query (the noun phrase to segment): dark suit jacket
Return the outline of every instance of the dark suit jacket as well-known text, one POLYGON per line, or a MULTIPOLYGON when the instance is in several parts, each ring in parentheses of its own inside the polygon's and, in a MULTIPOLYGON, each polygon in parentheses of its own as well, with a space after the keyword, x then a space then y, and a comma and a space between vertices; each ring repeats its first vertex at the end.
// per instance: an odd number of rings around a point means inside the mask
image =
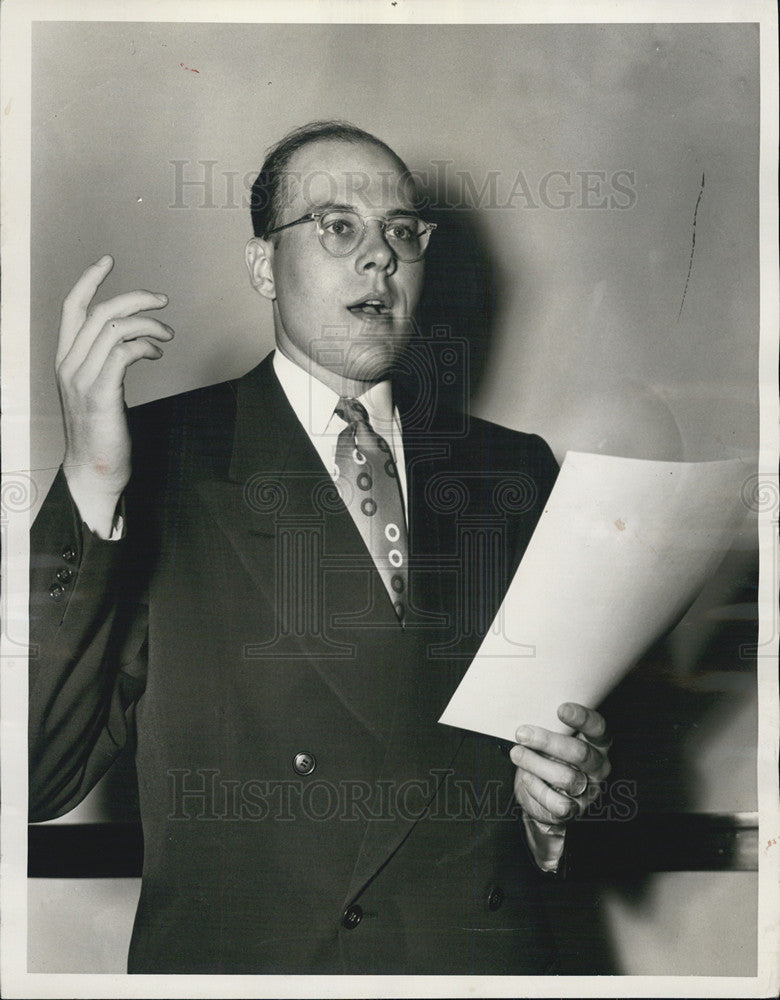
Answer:
POLYGON ((104 543, 82 526, 60 474, 35 524, 32 546, 31 643, 30 794, 32 820, 60 815, 79 802, 127 742, 135 746, 145 850, 142 890, 130 951, 131 972, 338 973, 542 973, 549 970, 554 950, 537 898, 538 880, 512 800, 513 767, 498 741, 437 724, 437 719, 475 652, 527 544, 557 471, 545 442, 480 421, 431 413, 413 399, 402 414, 408 485, 411 613, 402 629, 360 537, 276 379, 269 359, 240 379, 132 410, 134 475, 126 496, 126 538, 104 543))

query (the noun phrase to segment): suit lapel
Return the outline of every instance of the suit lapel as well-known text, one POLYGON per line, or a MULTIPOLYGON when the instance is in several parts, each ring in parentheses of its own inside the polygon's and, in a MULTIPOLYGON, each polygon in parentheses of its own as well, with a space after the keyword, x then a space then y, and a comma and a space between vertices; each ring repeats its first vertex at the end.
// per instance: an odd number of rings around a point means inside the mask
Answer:
POLYGON ((401 631, 383 585, 359 533, 277 379, 269 357, 237 383, 235 431, 227 481, 214 478, 198 483, 198 494, 256 586, 259 596, 272 610, 279 626, 272 647, 251 650, 258 659, 275 653, 304 661, 316 670, 341 701, 379 741, 387 742, 393 715, 393 694, 378 675, 395 659, 387 655, 388 639, 401 631), (377 677, 367 673, 355 654, 367 646, 377 677), (376 628, 347 621, 363 614, 376 628))

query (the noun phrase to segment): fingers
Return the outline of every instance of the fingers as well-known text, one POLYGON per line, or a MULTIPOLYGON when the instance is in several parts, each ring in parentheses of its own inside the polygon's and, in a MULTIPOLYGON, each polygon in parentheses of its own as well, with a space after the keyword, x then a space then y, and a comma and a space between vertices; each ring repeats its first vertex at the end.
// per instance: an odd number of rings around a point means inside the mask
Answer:
MULTIPOLYGON (((90 384, 98 378, 112 353, 117 357, 126 357, 136 352, 116 351, 118 345, 140 338, 151 338, 155 340, 169 341, 175 333, 169 326, 151 317, 145 316, 133 316, 126 318, 112 319, 104 324, 83 361, 72 376, 74 385, 78 383, 90 384)), ((140 357, 160 357, 162 352, 158 347, 156 355, 141 354, 140 357)), ((72 358, 68 358, 68 363, 73 364, 72 358)))
POLYGON ((106 255, 84 271, 63 303, 57 358, 57 373, 62 397, 77 410, 83 405, 93 410, 99 399, 114 399, 121 391, 127 368, 141 358, 157 359, 162 355, 162 350, 151 342, 156 340, 165 342, 172 338, 174 330, 157 319, 138 314, 150 309, 159 309, 168 303, 167 295, 141 290, 124 293, 93 306, 92 302, 97 291, 115 263, 110 255, 106 255), (129 341, 146 340, 133 347, 125 346, 129 341))
POLYGON ((98 377, 95 381, 95 388, 98 393, 102 390, 111 393, 117 386, 121 386, 126 371, 133 363, 144 358, 151 360, 155 360, 161 357, 163 353, 162 349, 156 344, 144 338, 123 341, 115 346, 108 355, 98 377))
POLYGON ((533 819, 542 824, 556 826, 566 822, 578 814, 580 807, 577 802, 555 790, 535 774, 523 769, 518 769, 515 776, 515 793, 517 800, 528 815, 533 819))
POLYGON ((510 752, 510 758, 516 766, 532 773, 552 787, 571 797, 581 796, 586 790, 588 785, 588 776, 578 769, 551 758, 543 756, 525 746, 515 745, 510 752))
POLYGON ((611 768, 607 755, 608 742, 605 721, 599 713, 576 703, 565 703, 558 708, 558 719, 576 731, 573 735, 565 735, 535 726, 521 726, 515 735, 519 743, 510 750, 510 757, 517 768, 515 779, 515 796, 527 814, 539 824, 552 828, 582 814, 601 793, 601 782, 609 775, 611 768))
MULTIPOLYGON (((116 296, 101 303, 87 311, 80 327, 70 341, 70 345, 66 351, 61 348, 66 339, 61 336, 61 346, 58 352, 58 364, 60 368, 66 361, 69 368, 74 369, 82 364, 98 338, 106 326, 121 319, 125 319, 143 311, 162 308, 168 301, 167 296, 143 290, 137 290, 116 296)), ((160 324, 160 329, 169 329, 164 324, 160 324)))
POLYGON ((605 718, 598 712, 577 703, 567 702, 559 706, 557 713, 560 720, 573 729, 579 732, 593 745, 599 747, 607 747, 612 743, 607 734, 607 728, 605 718))
POLYGON ((113 267, 114 261, 110 255, 104 255, 95 263, 87 267, 63 301, 57 359, 58 363, 69 351, 86 317, 87 310, 97 290, 113 267))
POLYGON ((126 317, 145 310, 162 308, 168 300, 166 295, 139 290, 117 296, 93 307, 92 303, 95 295, 114 265, 113 257, 107 254, 85 269, 63 301, 56 362, 58 368, 67 356, 72 355, 72 364, 75 368, 82 362, 105 323, 118 318, 126 317))
MULTIPOLYGON (((579 795, 564 794, 560 786, 553 786, 528 767, 522 766, 515 773, 515 796, 525 813, 537 822, 543 833, 562 833, 566 822, 585 813, 588 808, 602 793, 604 783, 586 780, 578 783, 582 790, 579 795)), ((529 762, 526 757, 524 764, 529 762)))
POLYGON ((131 475, 131 446, 124 403, 124 380, 128 368, 142 358, 154 360, 163 355, 159 343, 172 339, 173 329, 144 312, 161 308, 168 302, 167 296, 143 290, 127 292, 93 305, 94 296, 113 266, 113 260, 108 254, 84 271, 63 303, 57 354, 57 375, 65 430, 66 448, 65 459, 70 471, 68 482, 83 497, 100 496, 105 502, 105 510, 112 512, 131 475))
POLYGON ((531 726, 522 726, 517 731, 516 736, 518 743, 545 756, 555 758, 562 763, 567 764, 597 781, 607 777, 611 768, 604 752, 590 745, 590 743, 575 736, 568 736, 550 731, 541 727, 531 726))
POLYGON ((602 794, 606 786, 606 782, 590 781, 583 795, 578 796, 576 800, 578 804, 580 815, 602 794))

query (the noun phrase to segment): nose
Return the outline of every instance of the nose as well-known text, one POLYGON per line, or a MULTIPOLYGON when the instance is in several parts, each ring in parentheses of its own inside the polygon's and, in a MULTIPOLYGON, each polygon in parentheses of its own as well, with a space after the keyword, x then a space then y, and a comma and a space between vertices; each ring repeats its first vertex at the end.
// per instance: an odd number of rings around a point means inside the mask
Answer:
POLYGON ((373 270, 384 271, 388 274, 393 274, 397 266, 395 255, 384 237, 384 228, 381 220, 369 217, 365 221, 366 226, 364 236, 357 250, 355 261, 356 270, 361 274, 373 270))

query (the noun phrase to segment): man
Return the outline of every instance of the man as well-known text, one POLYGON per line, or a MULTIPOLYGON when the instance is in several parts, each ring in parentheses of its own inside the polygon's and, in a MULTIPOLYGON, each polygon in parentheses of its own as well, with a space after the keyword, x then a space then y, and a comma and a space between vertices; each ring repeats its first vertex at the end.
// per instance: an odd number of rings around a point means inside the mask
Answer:
POLYGON ((269 153, 253 192, 254 235, 246 254, 251 283, 273 306, 276 352, 243 378, 140 407, 126 418, 123 396, 124 373, 140 358, 157 359, 174 331, 147 313, 165 305, 165 296, 139 290, 91 305, 113 262, 108 255, 86 270, 63 304, 57 367, 66 433, 66 458, 33 532, 31 627, 40 654, 31 663, 30 794, 33 820, 59 815, 78 803, 127 742, 135 747, 145 851, 142 889, 130 951, 130 972, 337 973, 543 973, 554 969, 554 948, 537 899, 539 869, 559 866, 565 823, 592 801, 609 769, 602 716, 580 705, 558 710, 572 737, 525 725, 510 753, 496 741, 436 724, 489 625, 552 487, 557 465, 542 439, 440 412, 420 390, 409 400, 391 374, 411 355, 414 311, 422 288, 425 251, 434 226, 418 217, 409 171, 388 146, 354 126, 326 121, 294 131, 269 153), (507 810, 513 785, 523 822, 507 810))

